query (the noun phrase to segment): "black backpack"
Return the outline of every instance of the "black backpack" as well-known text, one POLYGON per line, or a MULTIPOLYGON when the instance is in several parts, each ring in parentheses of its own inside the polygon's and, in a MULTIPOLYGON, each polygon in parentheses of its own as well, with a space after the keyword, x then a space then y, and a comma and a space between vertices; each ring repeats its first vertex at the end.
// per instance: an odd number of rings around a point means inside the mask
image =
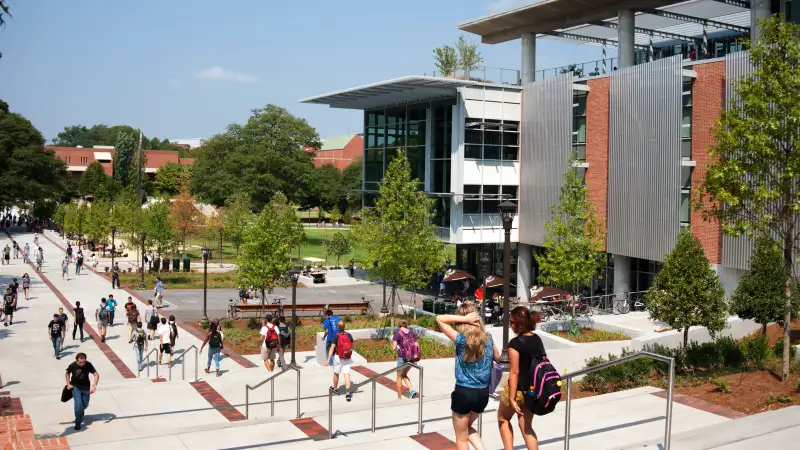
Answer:
POLYGON ((210 334, 209 341, 209 347, 211 347, 220 348, 222 340, 221 336, 218 332, 214 332, 210 334))
POLYGON ((159 317, 154 306, 152 309, 152 314, 149 320, 149 324, 152 326, 157 326, 159 321, 159 317))
POLYGON ((558 372, 550 362, 546 355, 539 357, 531 356, 531 361, 530 372, 533 385, 529 387, 525 394, 525 404, 527 409, 531 411, 536 415, 546 415, 553 411, 561 398, 561 388, 562 382, 561 377, 558 372))
POLYGON ((98 318, 101 320, 107 320, 109 317, 109 311, 106 306, 102 306, 98 314, 98 318))
POLYGON ((282 323, 278 325, 280 337, 281 346, 285 347, 291 345, 291 336, 289 328, 286 324, 282 323))
POLYGON ((85 319, 84 312, 83 308, 76 308, 75 311, 76 322, 81 323, 85 322, 85 319))

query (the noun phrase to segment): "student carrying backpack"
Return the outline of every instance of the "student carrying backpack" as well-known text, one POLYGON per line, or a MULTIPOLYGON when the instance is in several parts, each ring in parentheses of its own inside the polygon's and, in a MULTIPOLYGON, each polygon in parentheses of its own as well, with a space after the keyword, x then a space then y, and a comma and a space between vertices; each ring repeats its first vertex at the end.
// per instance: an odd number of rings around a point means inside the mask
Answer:
POLYGON ((269 349, 277 349, 280 344, 280 337, 274 325, 270 327, 267 327, 268 329, 265 336, 264 341, 265 346, 269 349))
MULTIPOLYGON (((417 363, 420 359, 421 350, 415 336, 409 327, 407 320, 401 319, 398 324, 398 329, 392 340, 392 349, 398 351, 397 365, 398 367, 408 363, 417 363)), ((404 393, 403 388, 407 388, 408 398, 414 398, 418 394, 413 388, 413 384, 409 376, 409 371, 411 367, 407 366, 397 371, 396 391, 399 399, 401 399, 404 393)))
POLYGON ((290 330, 286 323, 280 321, 278 325, 279 332, 280 338, 280 345, 285 348, 291 345, 291 335, 290 330))
POLYGON ((336 343, 336 353, 339 358, 343 360, 347 360, 351 359, 353 350, 353 343, 351 335, 349 333, 341 332, 343 333, 338 333, 336 343))
POLYGON ((397 335, 399 339, 398 342, 398 356, 402 358, 406 362, 417 363, 420 359, 421 349, 412 331, 406 327, 406 328, 399 328, 397 335))

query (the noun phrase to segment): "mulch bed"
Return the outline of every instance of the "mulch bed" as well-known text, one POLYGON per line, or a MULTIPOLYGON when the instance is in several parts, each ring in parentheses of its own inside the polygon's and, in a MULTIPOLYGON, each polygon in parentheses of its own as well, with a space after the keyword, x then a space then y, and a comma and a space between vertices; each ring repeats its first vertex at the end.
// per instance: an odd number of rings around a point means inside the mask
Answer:
POLYGON ((677 388, 677 392, 697 398, 735 410, 749 415, 794 405, 800 405, 800 394, 797 390, 796 383, 797 374, 792 375, 787 382, 783 383, 771 373, 766 371, 760 371, 725 376, 720 378, 726 379, 730 385, 732 392, 728 394, 715 391, 717 387, 708 382, 699 386, 677 388), (775 400, 781 395, 792 401, 789 403, 782 403, 775 400), (772 395, 772 402, 768 401, 772 395))
MULTIPOLYGON (((777 324, 771 324, 767 326, 767 335, 771 346, 775 345, 778 340, 783 337, 783 327, 777 324)), ((793 320, 790 324, 790 339, 792 344, 800 344, 800 318, 793 320)), ((761 334, 760 330, 754 334, 761 334)))

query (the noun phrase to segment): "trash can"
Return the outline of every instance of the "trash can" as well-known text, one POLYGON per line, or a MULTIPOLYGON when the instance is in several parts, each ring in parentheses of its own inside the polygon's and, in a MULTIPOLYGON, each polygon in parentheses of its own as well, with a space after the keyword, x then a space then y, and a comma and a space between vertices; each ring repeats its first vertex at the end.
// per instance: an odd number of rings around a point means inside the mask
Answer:
POLYGON ((170 272, 169 271, 170 262, 169 259, 165 257, 162 261, 162 271, 166 272, 170 272))
POLYGON ((161 260, 159 257, 155 257, 153 261, 153 265, 152 266, 154 271, 158 272, 160 270, 161 264, 161 260))
POLYGON ((431 299, 423 299, 422 304, 423 302, 423 311, 433 313, 433 304, 435 302, 431 299))
POLYGON ((172 259, 172 271, 175 272, 179 272, 180 270, 180 259, 176 257, 172 259))
POLYGON ((183 260, 183 272, 190 272, 190 260, 188 257, 184 257, 183 260))

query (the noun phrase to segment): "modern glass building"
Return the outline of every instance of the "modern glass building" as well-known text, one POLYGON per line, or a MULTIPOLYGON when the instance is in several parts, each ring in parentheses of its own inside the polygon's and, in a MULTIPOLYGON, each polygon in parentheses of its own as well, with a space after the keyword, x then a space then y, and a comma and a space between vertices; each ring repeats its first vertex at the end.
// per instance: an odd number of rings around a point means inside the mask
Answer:
POLYGON ((800 1, 670 0, 594 0, 590 3, 565 0, 548 0, 523 6, 462 24, 460 29, 480 36, 487 45, 522 39, 522 65, 515 82, 495 83, 469 76, 449 77, 409 76, 306 99, 302 101, 364 111, 364 174, 365 206, 370 206, 389 161, 400 148, 408 156, 421 188, 436 199, 436 221, 441 239, 457 245, 457 265, 479 277, 502 273, 502 230, 497 205, 505 198, 519 205, 513 229, 512 279, 520 296, 528 295, 529 287, 540 283, 535 254, 540 254, 551 207, 557 202, 563 176, 570 163, 579 169, 606 233, 606 267, 583 292, 593 295, 641 291, 649 287, 684 226, 698 237, 729 293, 747 266, 752 246, 746 239, 724 236, 719 223, 706 221, 691 205, 693 188, 705 175, 716 119, 732 100, 734 80, 746 74, 750 65, 742 41, 757 35, 756 20, 781 11, 791 20, 800 19, 800 1), (540 39, 567 40, 583 46, 618 47, 618 57, 544 70, 535 68, 536 42, 540 39))

